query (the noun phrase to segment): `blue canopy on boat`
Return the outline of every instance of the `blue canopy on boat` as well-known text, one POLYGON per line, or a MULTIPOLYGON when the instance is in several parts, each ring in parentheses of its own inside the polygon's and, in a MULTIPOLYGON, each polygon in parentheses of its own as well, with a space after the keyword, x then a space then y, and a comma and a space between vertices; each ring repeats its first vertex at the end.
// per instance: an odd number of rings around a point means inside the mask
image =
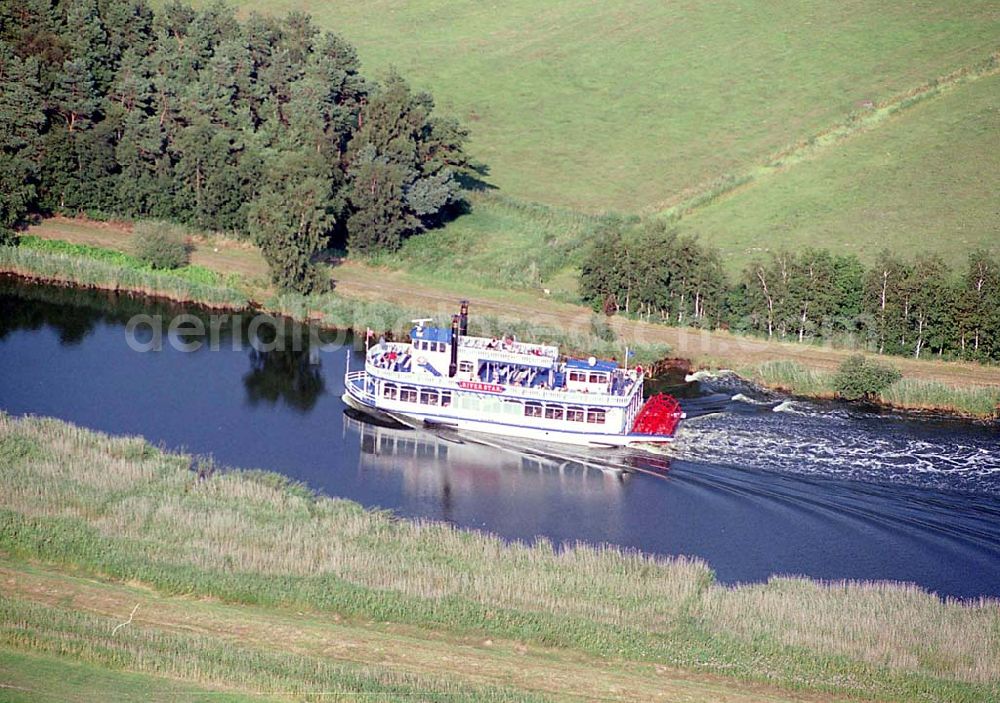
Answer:
POLYGON ((450 343, 452 338, 452 332, 450 328, 427 327, 413 327, 410 333, 411 339, 416 340, 450 343))
POLYGON ((612 372, 618 368, 618 364, 613 361, 596 360, 592 366, 587 359, 577 359, 573 358, 566 361, 566 366, 570 369, 583 369, 600 371, 605 372, 612 372))

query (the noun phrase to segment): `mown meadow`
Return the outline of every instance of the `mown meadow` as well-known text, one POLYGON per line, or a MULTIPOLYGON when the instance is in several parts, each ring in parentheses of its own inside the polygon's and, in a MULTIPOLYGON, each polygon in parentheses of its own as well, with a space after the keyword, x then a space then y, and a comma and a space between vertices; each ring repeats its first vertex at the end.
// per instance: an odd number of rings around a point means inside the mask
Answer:
POLYGON ((772 173, 706 207, 698 209, 680 223, 681 231, 693 233, 721 249, 727 269, 738 270, 747 259, 774 250, 798 250, 805 247, 826 248, 838 254, 856 254, 863 262, 870 262, 883 249, 909 254, 939 254, 952 266, 961 266, 968 252, 981 247, 996 254, 1000 249, 996 211, 988 206, 995 198, 1000 156, 995 144, 1000 122, 996 107, 1000 88, 1000 75, 995 72, 921 101, 879 124, 788 167, 779 167, 772 173))
MULTIPOLYGON (((471 637, 504 639, 628 663, 643 662, 807 691, 824 691, 891 700, 984 700, 997 696, 1000 608, 995 601, 946 602, 915 587, 890 584, 846 583, 822 584, 794 578, 774 578, 765 584, 727 588, 715 583, 711 570, 699 560, 658 558, 607 548, 541 542, 508 544, 492 536, 456 530, 445 525, 407 521, 342 500, 321 498, 273 473, 229 471, 157 449, 139 439, 111 438, 57 421, 0 416, 0 549, 6 556, 194 598, 327 614, 331 617, 396 624, 471 637)), ((5 605, 12 618, 34 624, 48 617, 27 607, 5 605)), ((15 630, 6 630, 5 647, 34 647, 15 630)), ((61 614, 64 630, 87 628, 86 618, 61 614)), ((118 668, 130 668, 128 651, 115 655, 118 668)), ((208 654, 208 663, 225 668, 225 656, 208 654)))
POLYGON ((489 702, 539 700, 529 694, 491 686, 472 688, 460 681, 394 672, 390 666, 343 664, 321 657, 271 651, 247 643, 242 645, 227 638, 135 625, 109 637, 108 618, 69 608, 36 603, 28 599, 0 597, 0 676, 10 664, 12 679, 28 692, 41 690, 80 701, 86 696, 118 700, 241 700, 322 700, 332 696, 383 701, 451 701, 460 696, 461 700, 489 702))

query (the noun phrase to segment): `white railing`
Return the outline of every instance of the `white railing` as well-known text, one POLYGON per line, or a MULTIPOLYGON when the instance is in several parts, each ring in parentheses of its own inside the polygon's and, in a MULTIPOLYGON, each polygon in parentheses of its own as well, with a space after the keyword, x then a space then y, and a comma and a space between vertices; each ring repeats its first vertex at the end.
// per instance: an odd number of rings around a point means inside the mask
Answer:
POLYGON ((354 372, 348 372, 345 376, 345 385, 349 393, 354 396, 374 403, 376 396, 366 390, 366 382, 367 371, 356 371, 354 372))
POLYGON ((541 358, 558 359, 559 353, 558 347, 547 345, 515 342, 504 345, 502 341, 497 341, 495 347, 489 347, 494 342, 481 337, 460 337, 460 346, 479 350, 492 354, 508 355, 514 357, 541 358))
POLYGON ((390 351, 395 351, 399 354, 408 353, 412 352, 410 343, 390 342, 384 342, 381 344, 373 344, 368 350, 366 357, 371 358, 387 353, 390 351))
POLYGON ((552 364, 558 357, 557 355, 535 354, 513 351, 508 351, 501 349, 495 349, 477 348, 480 353, 479 358, 482 361, 504 362, 527 366, 544 366, 547 364, 552 364))

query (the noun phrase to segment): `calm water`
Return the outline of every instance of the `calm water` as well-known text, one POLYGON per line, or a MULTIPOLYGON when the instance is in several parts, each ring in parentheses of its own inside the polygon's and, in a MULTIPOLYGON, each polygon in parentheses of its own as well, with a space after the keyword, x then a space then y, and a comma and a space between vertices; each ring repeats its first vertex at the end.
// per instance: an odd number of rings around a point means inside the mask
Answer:
MULTIPOLYGON (((1000 596, 1000 432, 996 426, 858 412, 833 404, 815 404, 767 395, 734 379, 714 379, 680 389, 689 416, 678 442, 664 455, 509 445, 493 439, 485 446, 461 437, 375 426, 346 415, 340 399, 346 352, 311 349, 304 334, 300 350, 282 353, 254 350, 246 324, 223 329, 218 351, 178 352, 167 343, 161 352, 137 353, 126 344, 125 323, 133 313, 174 314, 183 310, 110 296, 15 284, 0 281, 0 407, 9 413, 49 415, 115 434, 141 434, 156 443, 214 457, 219 463, 280 471, 322 492, 397 511, 400 515, 441 520, 515 539, 605 542, 665 555, 686 554, 704 558, 724 582, 757 581, 776 573, 831 579, 889 579, 915 582, 944 596, 1000 596), (621 475, 599 467, 636 470, 621 475)), ((262 350, 274 334, 268 326, 252 335, 262 350)), ((361 353, 353 352, 352 368, 361 367, 361 353)))

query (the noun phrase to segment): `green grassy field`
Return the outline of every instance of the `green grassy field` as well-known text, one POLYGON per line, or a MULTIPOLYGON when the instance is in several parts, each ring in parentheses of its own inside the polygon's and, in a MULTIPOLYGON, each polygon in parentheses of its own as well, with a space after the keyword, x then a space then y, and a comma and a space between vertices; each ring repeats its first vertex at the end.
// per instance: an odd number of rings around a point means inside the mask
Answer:
POLYGON ((964 267, 968 252, 978 247, 1000 254, 1000 221, 997 209, 997 175, 1000 171, 1000 75, 995 74, 962 85, 891 116, 876 127, 830 147, 792 166, 761 178, 683 219, 680 228, 697 234, 723 251, 729 269, 738 269, 749 257, 774 249, 828 248, 836 254, 856 253, 864 262, 872 259, 884 246, 902 254, 939 253, 953 266, 964 267))
POLYGON ((913 586, 853 583, 822 584, 798 578, 774 578, 765 584, 724 588, 698 559, 668 559, 580 545, 557 550, 548 542, 504 544, 499 538, 367 511, 350 501, 321 498, 275 474, 218 471, 201 481, 189 467, 192 458, 163 452, 139 439, 111 438, 54 420, 0 416, 0 649, 32 656, 53 656, 117 671, 164 676, 196 685, 252 691, 309 690, 376 691, 389 700, 427 690, 427 700, 444 700, 457 689, 483 700, 524 699, 526 693, 575 691, 583 699, 651 700, 647 688, 670 700, 735 700, 741 690, 755 700, 782 698, 781 691, 845 694, 888 701, 987 700, 1000 694, 1000 610, 996 601, 946 602, 913 586), (139 604, 139 615, 115 637, 110 632, 139 604), (698 685, 684 694, 676 688, 685 680, 698 685))

